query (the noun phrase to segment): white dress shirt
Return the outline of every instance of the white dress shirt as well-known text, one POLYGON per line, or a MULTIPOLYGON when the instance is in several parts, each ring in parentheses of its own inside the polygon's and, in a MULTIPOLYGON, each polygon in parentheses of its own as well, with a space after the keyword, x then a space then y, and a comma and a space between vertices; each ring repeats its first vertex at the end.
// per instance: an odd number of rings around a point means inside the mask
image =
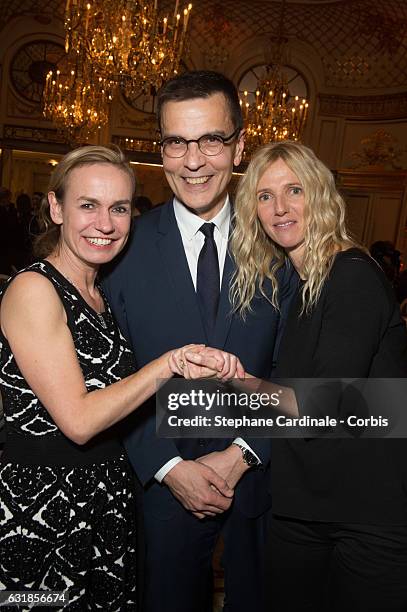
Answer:
MULTIPOLYGON (((175 217, 179 228, 184 249, 195 290, 197 281, 197 268, 199 255, 205 241, 205 237, 199 229, 205 223, 213 223, 215 227, 214 232, 214 239, 217 247, 220 277, 220 290, 228 244, 231 212, 229 196, 227 195, 224 205, 217 215, 211 219, 204 221, 197 215, 189 210, 174 197, 173 202, 175 217)), ((166 462, 155 475, 155 479, 161 482, 167 473, 178 463, 183 460, 179 455, 166 462)), ((235 442, 247 448, 260 460, 247 443, 240 438, 235 438, 235 442)))
POLYGON ((224 205, 217 215, 208 221, 203 221, 200 217, 189 210, 174 197, 174 210, 175 216, 180 232, 183 245, 195 290, 197 281, 197 268, 199 255, 205 241, 205 237, 199 228, 205 223, 213 223, 215 227, 214 230, 214 239, 217 247, 220 277, 220 285, 219 289, 221 289, 222 278, 229 237, 230 219, 230 207, 229 196, 227 196, 224 205))

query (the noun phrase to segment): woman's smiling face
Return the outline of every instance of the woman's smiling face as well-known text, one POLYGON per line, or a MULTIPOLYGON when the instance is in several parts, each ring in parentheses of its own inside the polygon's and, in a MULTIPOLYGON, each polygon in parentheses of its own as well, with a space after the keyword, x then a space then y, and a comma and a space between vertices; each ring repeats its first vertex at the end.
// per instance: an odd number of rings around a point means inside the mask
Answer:
POLYGON ((281 158, 270 164, 260 178, 256 190, 258 217, 267 235, 277 244, 285 250, 297 270, 301 267, 303 255, 305 230, 304 212, 305 202, 304 189, 296 175, 281 158))
POLYGON ((93 267, 109 262, 121 251, 127 240, 130 231, 132 187, 130 178, 124 171, 108 163, 94 163, 73 169, 68 176, 63 202, 58 202, 53 191, 49 193, 50 210, 53 221, 61 226, 60 247, 63 251, 69 251, 72 256, 93 267))

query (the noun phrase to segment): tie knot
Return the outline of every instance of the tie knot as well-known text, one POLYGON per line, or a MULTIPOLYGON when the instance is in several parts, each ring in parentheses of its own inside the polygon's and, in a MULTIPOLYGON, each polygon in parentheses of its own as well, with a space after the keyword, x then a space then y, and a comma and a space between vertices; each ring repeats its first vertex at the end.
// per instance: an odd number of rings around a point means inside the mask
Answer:
POLYGON ((205 223, 199 228, 199 232, 200 231, 204 234, 205 238, 213 238, 214 228, 215 230, 215 225, 212 223, 205 223))

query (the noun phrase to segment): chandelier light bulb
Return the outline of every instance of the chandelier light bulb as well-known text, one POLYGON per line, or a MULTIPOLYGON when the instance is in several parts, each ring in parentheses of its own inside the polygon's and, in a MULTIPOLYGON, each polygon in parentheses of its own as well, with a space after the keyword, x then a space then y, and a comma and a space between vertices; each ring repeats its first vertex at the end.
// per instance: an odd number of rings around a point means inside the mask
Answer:
POLYGON ((256 86, 251 92, 251 102, 245 89, 241 97, 245 102, 242 108, 246 130, 245 150, 249 155, 257 149, 257 147, 268 142, 273 142, 288 139, 297 140, 301 138, 305 123, 308 104, 305 99, 301 105, 299 95, 290 95, 287 76, 279 63, 267 66, 264 75, 258 79, 256 86))
POLYGON ((143 4, 137 0, 66 0, 65 11, 65 47, 67 55, 62 61, 62 72, 50 72, 44 91, 44 113, 60 130, 65 132, 70 140, 85 142, 94 130, 107 123, 114 94, 119 88, 130 101, 142 92, 149 94, 157 89, 177 72, 186 42, 187 31, 192 4, 181 6, 179 0, 173 0, 174 11, 173 16, 158 14, 158 0, 146 0, 143 4))

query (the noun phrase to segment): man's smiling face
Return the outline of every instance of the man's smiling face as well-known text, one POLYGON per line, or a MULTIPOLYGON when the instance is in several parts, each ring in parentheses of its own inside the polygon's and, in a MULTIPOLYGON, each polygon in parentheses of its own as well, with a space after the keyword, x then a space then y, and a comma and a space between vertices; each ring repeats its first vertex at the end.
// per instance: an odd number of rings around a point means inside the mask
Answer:
MULTIPOLYGON (((233 166, 240 163, 244 144, 242 132, 228 144, 225 144, 221 154, 214 156, 207 156, 200 151, 197 143, 190 143, 186 154, 179 158, 171 158, 163 152, 163 167, 168 182, 176 198, 192 211, 205 220, 213 218, 221 209, 224 203, 232 174, 233 166)), ((233 124, 228 104, 222 93, 216 93, 207 98, 198 98, 182 101, 169 101, 164 104, 161 117, 161 138, 180 137, 186 140, 196 140, 205 135, 211 134, 226 137, 230 136, 236 128, 233 124)))

